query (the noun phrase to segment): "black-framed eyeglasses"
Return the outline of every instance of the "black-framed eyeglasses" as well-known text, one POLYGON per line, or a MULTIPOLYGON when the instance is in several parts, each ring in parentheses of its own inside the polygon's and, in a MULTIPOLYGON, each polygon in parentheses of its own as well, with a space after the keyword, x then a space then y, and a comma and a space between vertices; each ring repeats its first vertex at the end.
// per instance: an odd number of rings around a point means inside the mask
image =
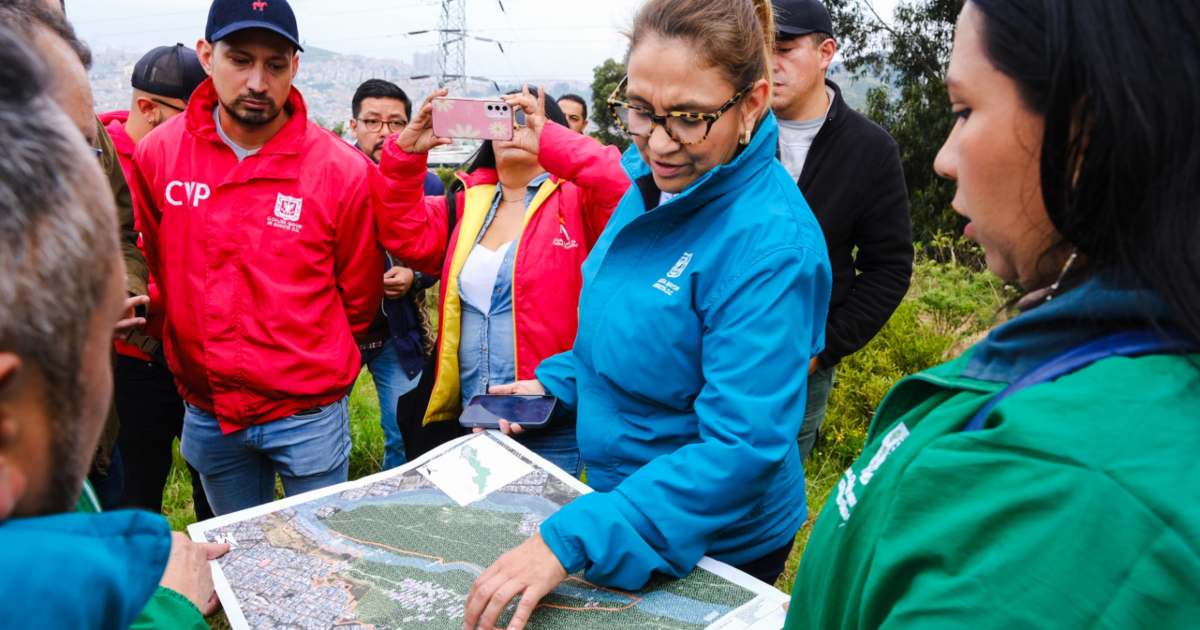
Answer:
POLYGON ((607 100, 607 104, 614 118, 623 131, 629 135, 639 137, 651 137, 655 127, 662 127, 671 139, 681 145, 690 145, 697 144, 706 140, 714 125, 723 115, 737 104, 752 88, 754 84, 748 85, 733 95, 728 101, 715 111, 702 113, 694 112, 671 111, 663 115, 655 114, 651 109, 630 104, 617 98, 627 85, 629 77, 625 76, 607 100))
POLYGON ((186 105, 183 107, 167 102, 156 97, 150 97, 150 100, 160 105, 167 107, 176 111, 182 112, 186 110, 186 105))
POLYGON ((378 132, 386 125, 388 129, 389 133, 395 133, 401 131, 407 126, 408 122, 403 120, 395 121, 386 121, 378 119, 365 119, 359 118, 358 121, 365 127, 367 131, 374 132, 378 132))

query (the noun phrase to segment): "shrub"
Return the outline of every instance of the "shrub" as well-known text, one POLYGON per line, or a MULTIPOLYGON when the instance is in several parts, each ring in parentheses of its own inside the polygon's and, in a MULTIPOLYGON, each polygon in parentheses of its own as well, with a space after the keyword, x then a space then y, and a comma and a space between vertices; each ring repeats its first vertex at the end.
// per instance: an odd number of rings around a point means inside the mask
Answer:
POLYGON ((839 366, 819 449, 819 456, 832 460, 839 471, 849 465, 861 451, 873 413, 890 388, 902 378, 930 368, 951 358, 996 321, 1001 308, 1011 298, 1011 292, 994 276, 987 272, 974 271, 963 265, 925 260, 916 264, 909 294, 879 334, 863 349, 845 359, 839 366))

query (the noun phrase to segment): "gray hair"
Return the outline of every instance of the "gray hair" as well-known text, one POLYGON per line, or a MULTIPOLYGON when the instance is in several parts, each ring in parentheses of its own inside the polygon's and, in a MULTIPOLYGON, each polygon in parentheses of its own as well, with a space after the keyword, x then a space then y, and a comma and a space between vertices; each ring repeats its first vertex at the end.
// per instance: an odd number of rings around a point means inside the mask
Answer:
POLYGON ((120 266, 115 207, 99 166, 77 130, 45 94, 46 68, 29 54, 27 44, 0 24, 0 132, 5 154, 0 163, 0 298, 0 351, 16 353, 28 364, 40 369, 46 388, 46 401, 52 424, 55 457, 76 461, 55 461, 54 495, 69 502, 78 491, 80 457, 83 471, 92 452, 76 438, 84 394, 82 371, 83 355, 95 314, 111 287, 115 264, 120 266))
POLYGON ((72 25, 67 21, 65 14, 50 9, 40 0, 0 0, 0 25, 12 29, 27 40, 33 40, 35 29, 40 26, 48 29, 66 42, 79 57, 85 69, 91 70, 93 58, 90 48, 77 35, 72 25))

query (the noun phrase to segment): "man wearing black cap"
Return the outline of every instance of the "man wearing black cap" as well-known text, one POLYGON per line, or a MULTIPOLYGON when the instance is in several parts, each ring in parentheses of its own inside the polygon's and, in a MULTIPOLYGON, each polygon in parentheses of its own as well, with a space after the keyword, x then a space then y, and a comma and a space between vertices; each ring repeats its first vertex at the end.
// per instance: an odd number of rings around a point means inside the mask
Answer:
MULTIPOLYGON (((131 82, 133 93, 130 111, 123 128, 134 144, 138 142, 157 126, 185 110, 187 102, 194 90, 207 76, 194 50, 177 43, 173 46, 163 46, 155 48, 142 57, 135 65, 131 82)), ((122 159, 123 166, 127 160, 122 159)))
POLYGON ((841 359, 865 346, 886 323, 908 290, 913 265, 913 248, 906 185, 896 142, 888 133, 845 103, 838 86, 824 76, 837 50, 830 14, 820 0, 773 0, 778 30, 773 69, 773 108, 780 125, 780 157, 822 225, 833 269, 833 286, 826 331, 826 349, 811 361, 805 418, 799 438, 802 457, 807 458, 824 418, 836 367, 841 359))
MULTIPOLYGON (((172 441, 181 434, 184 407, 161 352, 161 341, 164 319, 154 277, 149 280, 151 303, 146 314, 147 324, 144 330, 133 332, 114 343, 117 356, 114 368, 115 402, 120 423, 118 442, 124 476, 121 505, 161 512, 162 495, 172 463, 172 441)), ((152 130, 183 111, 192 92, 207 76, 195 52, 181 44, 154 48, 135 64, 131 82, 133 93, 130 110, 101 114, 100 119, 111 137, 126 179, 131 182, 135 146, 152 130)), ((198 473, 192 471, 195 514, 199 521, 212 516, 199 481, 198 473)))
POLYGON ((288 496, 346 481, 350 443, 347 395, 361 368, 355 337, 366 332, 381 304, 383 265, 369 199, 370 160, 352 147, 309 121, 305 100, 291 84, 299 68, 301 47, 295 16, 285 0, 217 0, 211 5, 205 36, 197 45, 198 56, 211 77, 194 90, 184 114, 166 122, 138 144, 135 156, 138 213, 148 260, 168 315, 163 338, 165 354, 186 405, 180 451, 199 472, 213 512, 225 514, 273 500, 277 473, 288 496))

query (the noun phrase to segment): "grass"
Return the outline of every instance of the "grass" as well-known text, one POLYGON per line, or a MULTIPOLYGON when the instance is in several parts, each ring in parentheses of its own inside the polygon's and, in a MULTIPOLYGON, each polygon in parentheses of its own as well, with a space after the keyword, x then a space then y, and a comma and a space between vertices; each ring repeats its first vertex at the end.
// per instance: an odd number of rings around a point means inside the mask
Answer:
MULTIPOLYGON (((989 274, 973 271, 962 265, 924 261, 917 264, 910 293, 880 334, 866 347, 840 364, 825 424, 806 467, 809 518, 797 535, 797 542, 776 587, 789 593, 813 523, 844 470, 855 460, 861 451, 872 414, 888 390, 901 378, 941 363, 962 351, 997 321, 998 314, 1011 297, 1011 291, 989 274)), ((350 473, 352 480, 380 471, 383 453, 383 434, 379 422, 378 400, 371 376, 364 370, 351 395, 350 404, 352 447, 350 473)), ((164 512, 174 529, 181 530, 194 521, 186 467, 176 448, 174 464, 164 496, 164 512)), ((229 627, 222 614, 209 620, 217 628, 229 627)))

